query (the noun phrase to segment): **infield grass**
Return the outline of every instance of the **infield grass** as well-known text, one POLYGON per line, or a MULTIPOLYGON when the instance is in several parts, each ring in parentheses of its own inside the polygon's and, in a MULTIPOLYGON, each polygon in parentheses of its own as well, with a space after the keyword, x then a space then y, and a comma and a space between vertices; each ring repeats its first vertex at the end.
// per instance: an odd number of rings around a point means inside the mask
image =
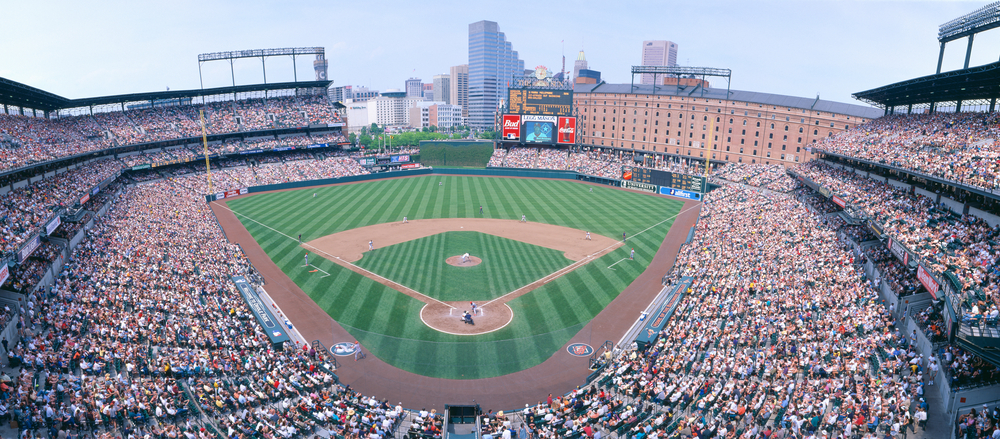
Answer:
POLYGON ((487 301, 511 292, 573 263, 560 251, 478 232, 462 231, 452 231, 438 234, 366 252, 356 265, 392 280, 430 297, 444 301, 487 301), (444 263, 448 257, 461 255, 467 252, 482 259, 482 264, 470 267, 456 267, 444 263))
MULTIPOLYGON (((227 202, 236 215, 273 261, 322 308, 378 358, 402 369, 426 376, 463 379, 477 379, 508 374, 537 365, 554 354, 642 272, 662 242, 683 202, 570 181, 484 177, 432 175, 262 194, 227 202), (614 238, 628 233, 628 244, 508 303, 514 313, 513 322, 501 330, 477 336, 448 335, 425 327, 418 315, 423 303, 321 258, 310 259, 311 263, 331 276, 302 267, 303 249, 298 246, 297 234, 301 234, 304 242, 345 230, 403 219, 454 218, 496 218, 516 220, 523 214, 533 221, 579 229, 614 238), (627 260, 630 247, 635 249, 636 261, 627 260), (606 267, 620 261, 612 270, 606 267)), ((519 272, 512 277, 522 279, 532 277, 523 264, 508 269, 519 272)), ((591 340, 594 347, 606 340, 591 340)))

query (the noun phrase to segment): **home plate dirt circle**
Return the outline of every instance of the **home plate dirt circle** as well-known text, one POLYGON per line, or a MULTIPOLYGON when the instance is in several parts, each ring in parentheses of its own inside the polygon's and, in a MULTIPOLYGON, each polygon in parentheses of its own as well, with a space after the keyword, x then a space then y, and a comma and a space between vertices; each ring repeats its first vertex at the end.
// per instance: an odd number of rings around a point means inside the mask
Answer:
POLYGON ((463 311, 472 312, 470 302, 436 302, 427 304, 420 310, 420 316, 423 323, 432 329, 452 335, 475 335, 493 332, 506 326, 513 320, 513 312, 509 306, 504 303, 494 303, 483 309, 481 315, 478 311, 473 318, 474 325, 464 323, 462 319, 463 311))
POLYGON ((482 262, 481 258, 476 257, 470 255, 468 261, 463 261, 461 256, 453 256, 446 259, 446 263, 453 266, 462 267, 470 267, 478 265, 482 262))

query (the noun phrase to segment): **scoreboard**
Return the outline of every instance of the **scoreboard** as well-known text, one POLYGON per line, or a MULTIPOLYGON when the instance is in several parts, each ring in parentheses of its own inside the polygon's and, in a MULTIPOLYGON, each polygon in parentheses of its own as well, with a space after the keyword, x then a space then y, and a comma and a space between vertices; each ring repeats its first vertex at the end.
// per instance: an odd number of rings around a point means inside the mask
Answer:
POLYGON ((635 167, 630 168, 626 167, 623 171, 622 179, 636 182, 656 185, 669 188, 692 192, 704 192, 705 179, 703 177, 645 168, 635 167))
POLYGON ((515 114, 552 116, 572 116, 573 92, 569 90, 543 89, 509 89, 508 114, 515 114))

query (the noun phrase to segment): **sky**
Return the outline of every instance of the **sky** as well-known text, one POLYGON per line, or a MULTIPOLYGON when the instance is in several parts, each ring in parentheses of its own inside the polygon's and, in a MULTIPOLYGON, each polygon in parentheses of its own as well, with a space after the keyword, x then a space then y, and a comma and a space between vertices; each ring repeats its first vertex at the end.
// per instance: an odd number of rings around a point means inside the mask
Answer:
MULTIPOLYGON (((468 61, 468 24, 481 20, 496 21, 528 68, 542 65, 559 72, 564 54, 568 71, 582 48, 591 68, 601 72, 608 83, 630 83, 630 66, 640 64, 642 40, 669 40, 678 44, 678 65, 732 69, 731 88, 853 103, 852 93, 935 73, 939 45, 936 39, 939 25, 982 7, 986 2, 940 1, 795 0, 733 1, 568 1, 548 2, 492 1, 256 1, 57 1, 41 2, 0 0, 4 24, 0 44, 0 76, 72 99, 138 92, 200 88, 198 54, 219 51, 291 47, 325 46, 330 78, 337 85, 362 85, 378 90, 403 89, 406 78, 417 77, 429 84, 434 76, 468 61)), ((202 63, 201 77, 205 87, 245 84, 263 82, 260 59, 236 60, 232 75, 228 61, 202 63)), ((294 65, 289 57, 267 59, 267 82, 292 81, 296 69, 300 80, 313 80, 312 57, 302 57, 294 65)), ((1000 54, 1000 28, 976 36, 971 66, 995 62, 1000 54)), ((967 42, 963 39, 947 45, 943 71, 961 69, 967 42)), ((709 79, 713 87, 727 87, 724 78, 709 79)))

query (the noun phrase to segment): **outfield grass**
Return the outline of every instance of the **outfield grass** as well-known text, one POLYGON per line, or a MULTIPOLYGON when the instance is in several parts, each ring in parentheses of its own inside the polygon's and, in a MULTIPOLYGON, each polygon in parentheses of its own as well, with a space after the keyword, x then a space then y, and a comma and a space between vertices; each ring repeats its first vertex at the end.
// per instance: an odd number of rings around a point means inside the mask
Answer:
MULTIPOLYGON (((537 365, 559 349, 642 272, 660 246, 683 202, 569 181, 434 175, 264 194, 230 201, 229 205, 275 263, 315 301, 377 357, 404 370, 423 375, 448 378, 473 379, 504 375, 537 365), (474 336, 447 335, 427 328, 418 317, 423 303, 325 260, 309 261, 331 275, 304 269, 297 234, 305 241, 359 227, 401 220, 404 215, 411 219, 485 217, 517 220, 523 212, 532 221, 569 227, 617 238, 625 231, 630 237, 627 245, 508 303, 515 315, 510 325, 496 332, 474 336), (611 270, 606 267, 628 256, 629 248, 635 248, 637 260, 620 262, 611 270), (479 216, 479 205, 484 207, 485 215, 479 216)), ((596 346, 605 340, 591 341, 596 346)))
POLYGON ((478 232, 459 231, 442 233, 386 247, 367 253, 355 264, 430 297, 444 301, 487 301, 511 292, 573 263, 560 251, 478 232), (443 263, 448 257, 461 255, 466 252, 481 258, 483 263, 472 267, 457 267, 443 263))

